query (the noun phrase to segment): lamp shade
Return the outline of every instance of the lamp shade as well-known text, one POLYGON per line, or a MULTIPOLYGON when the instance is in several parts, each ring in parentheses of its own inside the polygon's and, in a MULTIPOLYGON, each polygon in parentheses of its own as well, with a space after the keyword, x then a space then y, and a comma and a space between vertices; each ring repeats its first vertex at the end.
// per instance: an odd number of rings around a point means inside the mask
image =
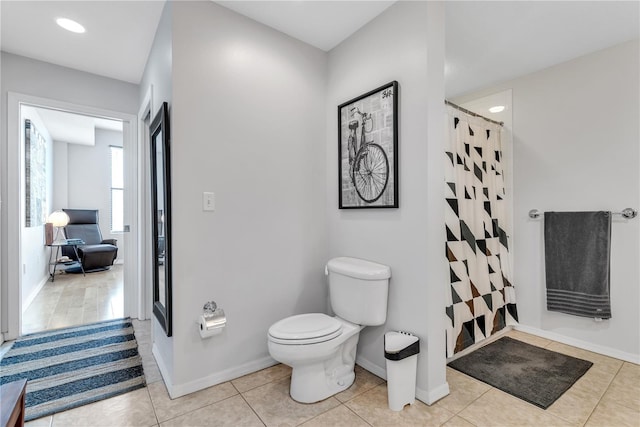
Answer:
POLYGON ((58 227, 64 227, 68 224, 70 219, 69 216, 64 212, 59 210, 53 212, 48 216, 47 221, 47 222, 52 223, 53 226, 58 227))

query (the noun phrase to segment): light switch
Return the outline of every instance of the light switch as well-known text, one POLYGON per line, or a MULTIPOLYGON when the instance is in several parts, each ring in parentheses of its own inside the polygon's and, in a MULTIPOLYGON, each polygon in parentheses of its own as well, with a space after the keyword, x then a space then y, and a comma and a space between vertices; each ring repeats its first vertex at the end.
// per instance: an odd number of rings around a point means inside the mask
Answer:
POLYGON ((214 211, 215 209, 215 196, 213 192, 203 192, 203 211, 214 211))

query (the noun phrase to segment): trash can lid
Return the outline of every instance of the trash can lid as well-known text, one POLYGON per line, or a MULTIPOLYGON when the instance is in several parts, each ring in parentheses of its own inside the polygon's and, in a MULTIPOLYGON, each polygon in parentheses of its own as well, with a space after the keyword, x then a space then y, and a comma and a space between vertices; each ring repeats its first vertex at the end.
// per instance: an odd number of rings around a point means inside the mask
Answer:
POLYGON ((389 360, 400 360, 419 353, 419 337, 410 334, 405 332, 397 332, 393 331, 385 333, 384 339, 385 351, 385 358, 389 360))

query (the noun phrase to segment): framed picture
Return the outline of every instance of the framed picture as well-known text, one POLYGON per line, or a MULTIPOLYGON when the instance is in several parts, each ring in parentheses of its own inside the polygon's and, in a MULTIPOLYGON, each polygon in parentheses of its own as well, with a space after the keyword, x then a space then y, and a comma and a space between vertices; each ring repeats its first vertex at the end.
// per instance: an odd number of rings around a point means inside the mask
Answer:
POLYGON ((398 85, 397 80, 387 84, 346 102, 338 106, 339 201, 339 209, 366 208, 398 208, 398 128, 397 107, 398 85))
POLYGON ((45 137, 40 133, 31 120, 25 118, 25 227, 34 227, 43 225, 46 221, 47 213, 47 177, 46 158, 47 150, 45 137))

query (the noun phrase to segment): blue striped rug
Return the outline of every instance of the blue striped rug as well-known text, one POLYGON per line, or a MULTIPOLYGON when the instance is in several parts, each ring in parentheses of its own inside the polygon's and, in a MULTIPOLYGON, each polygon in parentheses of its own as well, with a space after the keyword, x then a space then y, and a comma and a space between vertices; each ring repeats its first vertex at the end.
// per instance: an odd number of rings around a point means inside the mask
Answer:
POLYGON ((21 379, 27 379, 25 420, 31 420, 94 402, 137 389, 145 386, 144 374, 131 320, 128 318, 26 335, 16 340, 9 351, 0 359, 0 385, 21 379))

